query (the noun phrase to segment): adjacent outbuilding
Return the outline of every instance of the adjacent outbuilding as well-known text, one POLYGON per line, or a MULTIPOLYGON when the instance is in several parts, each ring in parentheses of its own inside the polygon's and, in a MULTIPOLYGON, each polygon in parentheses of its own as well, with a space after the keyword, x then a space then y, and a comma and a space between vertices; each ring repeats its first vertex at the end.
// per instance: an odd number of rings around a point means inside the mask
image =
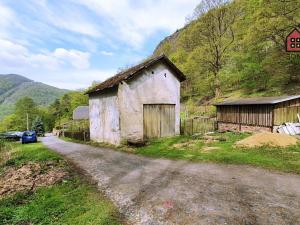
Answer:
POLYGON ((105 142, 118 145, 122 142, 138 143, 150 138, 169 136, 180 134, 180 83, 186 79, 183 73, 164 55, 147 60, 140 64, 119 73, 88 91, 89 99, 90 139, 97 142, 105 142))
POLYGON ((89 106, 78 106, 78 107, 74 109, 73 114, 73 120, 88 120, 89 118, 89 106))
POLYGON ((243 99, 235 100, 231 101, 227 101, 216 104, 217 112, 217 122, 219 131, 246 131, 255 132, 260 131, 273 132, 277 131, 278 126, 282 125, 284 123, 291 123, 298 122, 297 114, 300 114, 300 94, 295 96, 266 97, 262 97, 243 99))

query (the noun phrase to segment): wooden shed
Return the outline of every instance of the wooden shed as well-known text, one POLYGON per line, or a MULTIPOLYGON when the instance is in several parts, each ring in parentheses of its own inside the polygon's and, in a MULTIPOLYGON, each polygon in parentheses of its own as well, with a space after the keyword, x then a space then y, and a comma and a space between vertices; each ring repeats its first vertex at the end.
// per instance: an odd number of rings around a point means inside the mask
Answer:
POLYGON ((295 96, 266 97, 251 98, 228 101, 216 104, 217 110, 217 122, 219 131, 224 131, 228 130, 233 131, 246 131, 255 132, 259 131, 276 132, 278 126, 284 123, 289 122, 298 122, 297 114, 300 114, 300 95, 295 96))

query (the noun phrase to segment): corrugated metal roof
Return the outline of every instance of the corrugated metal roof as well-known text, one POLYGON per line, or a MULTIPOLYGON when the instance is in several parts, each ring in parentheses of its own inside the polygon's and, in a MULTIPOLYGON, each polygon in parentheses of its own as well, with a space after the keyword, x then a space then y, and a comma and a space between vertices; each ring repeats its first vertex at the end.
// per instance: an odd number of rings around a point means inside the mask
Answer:
POLYGON ((271 104, 275 104, 283 102, 300 98, 300 95, 297 95, 293 96, 287 96, 269 97, 264 97, 248 98, 244 99, 230 100, 215 104, 216 106, 229 105, 256 105, 271 104))
POLYGON ((184 81, 186 78, 184 74, 164 55, 160 55, 160 56, 153 58, 151 58, 147 60, 142 63, 128 69, 119 73, 103 82, 99 84, 93 88, 87 91, 86 94, 90 94, 96 92, 104 91, 106 89, 112 88, 119 84, 122 81, 132 78, 134 75, 143 70, 159 61, 161 61, 165 63, 173 70, 180 81, 184 81))
POLYGON ((89 106, 80 106, 76 108, 73 112, 73 120, 82 120, 89 119, 89 106))

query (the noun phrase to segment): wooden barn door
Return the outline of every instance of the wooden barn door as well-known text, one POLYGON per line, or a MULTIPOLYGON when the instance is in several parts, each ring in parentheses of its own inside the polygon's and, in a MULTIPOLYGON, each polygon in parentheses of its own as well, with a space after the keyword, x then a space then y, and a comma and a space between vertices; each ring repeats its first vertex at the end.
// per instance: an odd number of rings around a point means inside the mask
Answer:
POLYGON ((162 137, 171 136, 175 135, 175 105, 167 104, 148 104, 143 106, 143 110, 144 114, 143 116, 144 130, 144 136, 146 139, 149 138, 162 137))

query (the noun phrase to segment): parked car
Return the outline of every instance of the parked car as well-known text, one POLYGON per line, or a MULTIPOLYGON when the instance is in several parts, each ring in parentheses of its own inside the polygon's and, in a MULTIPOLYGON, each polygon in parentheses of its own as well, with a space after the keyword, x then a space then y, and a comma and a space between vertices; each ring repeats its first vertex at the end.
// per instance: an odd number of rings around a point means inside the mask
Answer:
POLYGON ((8 141, 19 141, 21 138, 23 134, 23 132, 11 131, 12 132, 8 132, 0 134, 0 138, 5 140, 8 141))
POLYGON ((29 143, 36 143, 37 141, 37 135, 35 131, 25 131, 23 134, 21 139, 22 143, 22 144, 29 143))

